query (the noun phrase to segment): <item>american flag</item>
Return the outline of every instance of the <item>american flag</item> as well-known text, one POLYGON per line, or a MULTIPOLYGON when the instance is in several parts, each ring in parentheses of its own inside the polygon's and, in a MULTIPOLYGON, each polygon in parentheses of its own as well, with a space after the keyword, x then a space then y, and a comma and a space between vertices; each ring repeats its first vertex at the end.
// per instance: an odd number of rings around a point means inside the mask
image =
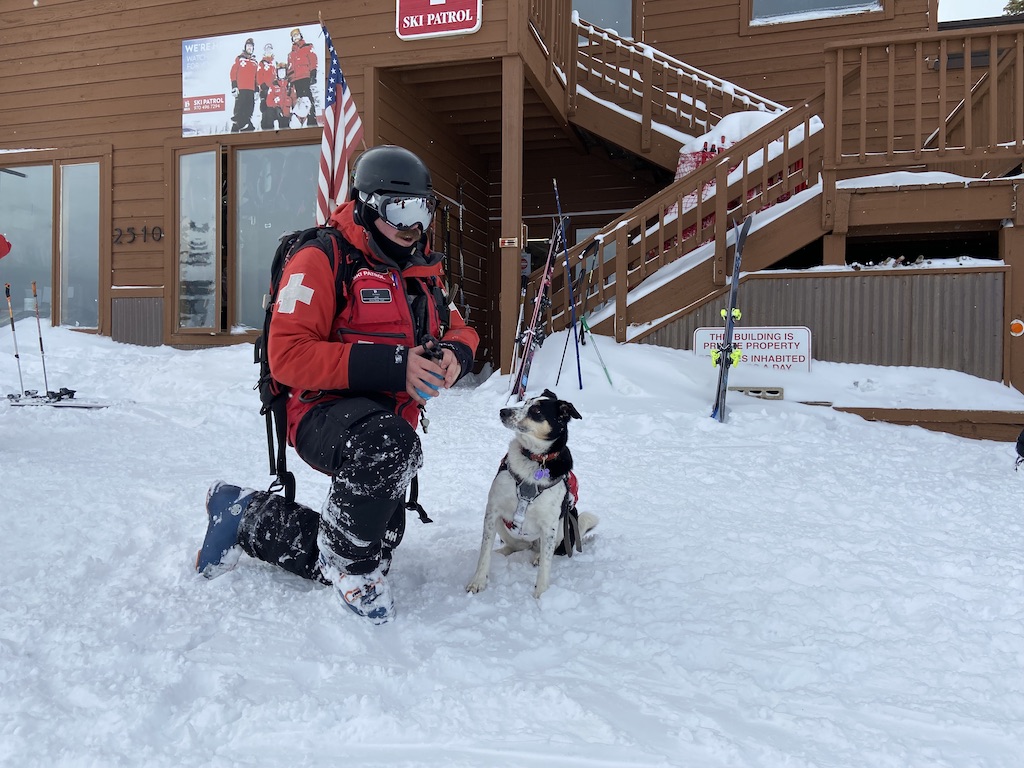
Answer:
POLYGON ((348 165, 355 146, 361 141, 363 133, 362 123, 350 91, 342 72, 334 45, 325 25, 321 24, 329 53, 330 67, 327 77, 326 95, 317 200, 317 225, 324 225, 335 208, 348 198, 348 165))

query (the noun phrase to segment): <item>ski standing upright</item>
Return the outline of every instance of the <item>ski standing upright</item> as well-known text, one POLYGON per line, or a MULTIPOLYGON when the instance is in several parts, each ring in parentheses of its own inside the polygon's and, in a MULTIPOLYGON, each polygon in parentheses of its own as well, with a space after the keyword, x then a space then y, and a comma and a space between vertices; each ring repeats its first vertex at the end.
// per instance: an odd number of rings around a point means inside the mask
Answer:
POLYGON ((531 321, 522 334, 521 348, 522 354, 509 397, 509 401, 514 395, 519 402, 524 399, 533 358, 536 350, 542 344, 545 337, 545 319, 544 314, 550 305, 549 289, 558 249, 558 242, 562 233, 562 226, 556 226, 553 231, 549 249, 535 299, 531 321))
POLYGON ((752 215, 746 218, 741 225, 737 226, 734 221, 734 228, 737 232, 736 236, 734 262, 727 308, 721 311, 726 323, 721 343, 712 352, 712 362, 720 368, 714 405, 711 416, 721 422, 725 422, 726 412, 726 400, 728 388, 729 369, 739 363, 743 350, 734 347, 733 342, 735 323, 741 315, 737 305, 737 299, 743 246, 752 222, 752 215))

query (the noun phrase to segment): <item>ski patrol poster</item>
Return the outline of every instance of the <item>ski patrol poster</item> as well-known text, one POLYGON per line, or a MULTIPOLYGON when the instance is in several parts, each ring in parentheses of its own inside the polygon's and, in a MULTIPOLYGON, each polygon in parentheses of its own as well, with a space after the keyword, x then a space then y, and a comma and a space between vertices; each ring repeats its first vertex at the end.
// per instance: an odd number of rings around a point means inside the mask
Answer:
POLYGON ((186 40, 182 41, 182 136, 187 137, 311 127, 322 124, 326 70, 330 69, 320 24, 307 24, 288 28, 246 31, 221 36, 186 40))

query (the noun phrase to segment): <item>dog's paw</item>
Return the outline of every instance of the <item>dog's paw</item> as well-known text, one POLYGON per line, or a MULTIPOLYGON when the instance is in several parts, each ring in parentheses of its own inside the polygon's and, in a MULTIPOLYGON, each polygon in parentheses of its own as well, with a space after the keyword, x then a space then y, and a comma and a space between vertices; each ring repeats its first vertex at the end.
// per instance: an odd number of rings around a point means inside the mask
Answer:
POLYGON ((466 589, 467 593, 478 593, 485 589, 487 584, 487 578, 486 576, 482 578, 475 578, 467 584, 466 589))

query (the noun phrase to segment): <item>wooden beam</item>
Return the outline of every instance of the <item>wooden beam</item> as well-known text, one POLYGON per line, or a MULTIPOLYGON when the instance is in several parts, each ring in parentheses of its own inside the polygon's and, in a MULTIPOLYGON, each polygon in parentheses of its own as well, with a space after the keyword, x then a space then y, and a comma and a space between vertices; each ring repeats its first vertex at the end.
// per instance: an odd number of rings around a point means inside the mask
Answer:
POLYGON ((999 256, 1011 270, 1005 283, 1003 357, 1003 382, 1024 393, 1024 336, 1014 337, 1010 334, 1011 321, 1024 321, 1024 229, 1014 226, 1005 226, 1000 229, 998 241, 999 256))
POLYGON ((498 356, 502 373, 511 373, 519 296, 520 255, 523 245, 520 241, 522 228, 523 154, 524 73, 522 59, 517 55, 502 57, 502 91, 505 95, 502 107, 501 194, 501 218, 498 236, 515 244, 498 248, 500 277, 498 302, 499 320, 498 356))

